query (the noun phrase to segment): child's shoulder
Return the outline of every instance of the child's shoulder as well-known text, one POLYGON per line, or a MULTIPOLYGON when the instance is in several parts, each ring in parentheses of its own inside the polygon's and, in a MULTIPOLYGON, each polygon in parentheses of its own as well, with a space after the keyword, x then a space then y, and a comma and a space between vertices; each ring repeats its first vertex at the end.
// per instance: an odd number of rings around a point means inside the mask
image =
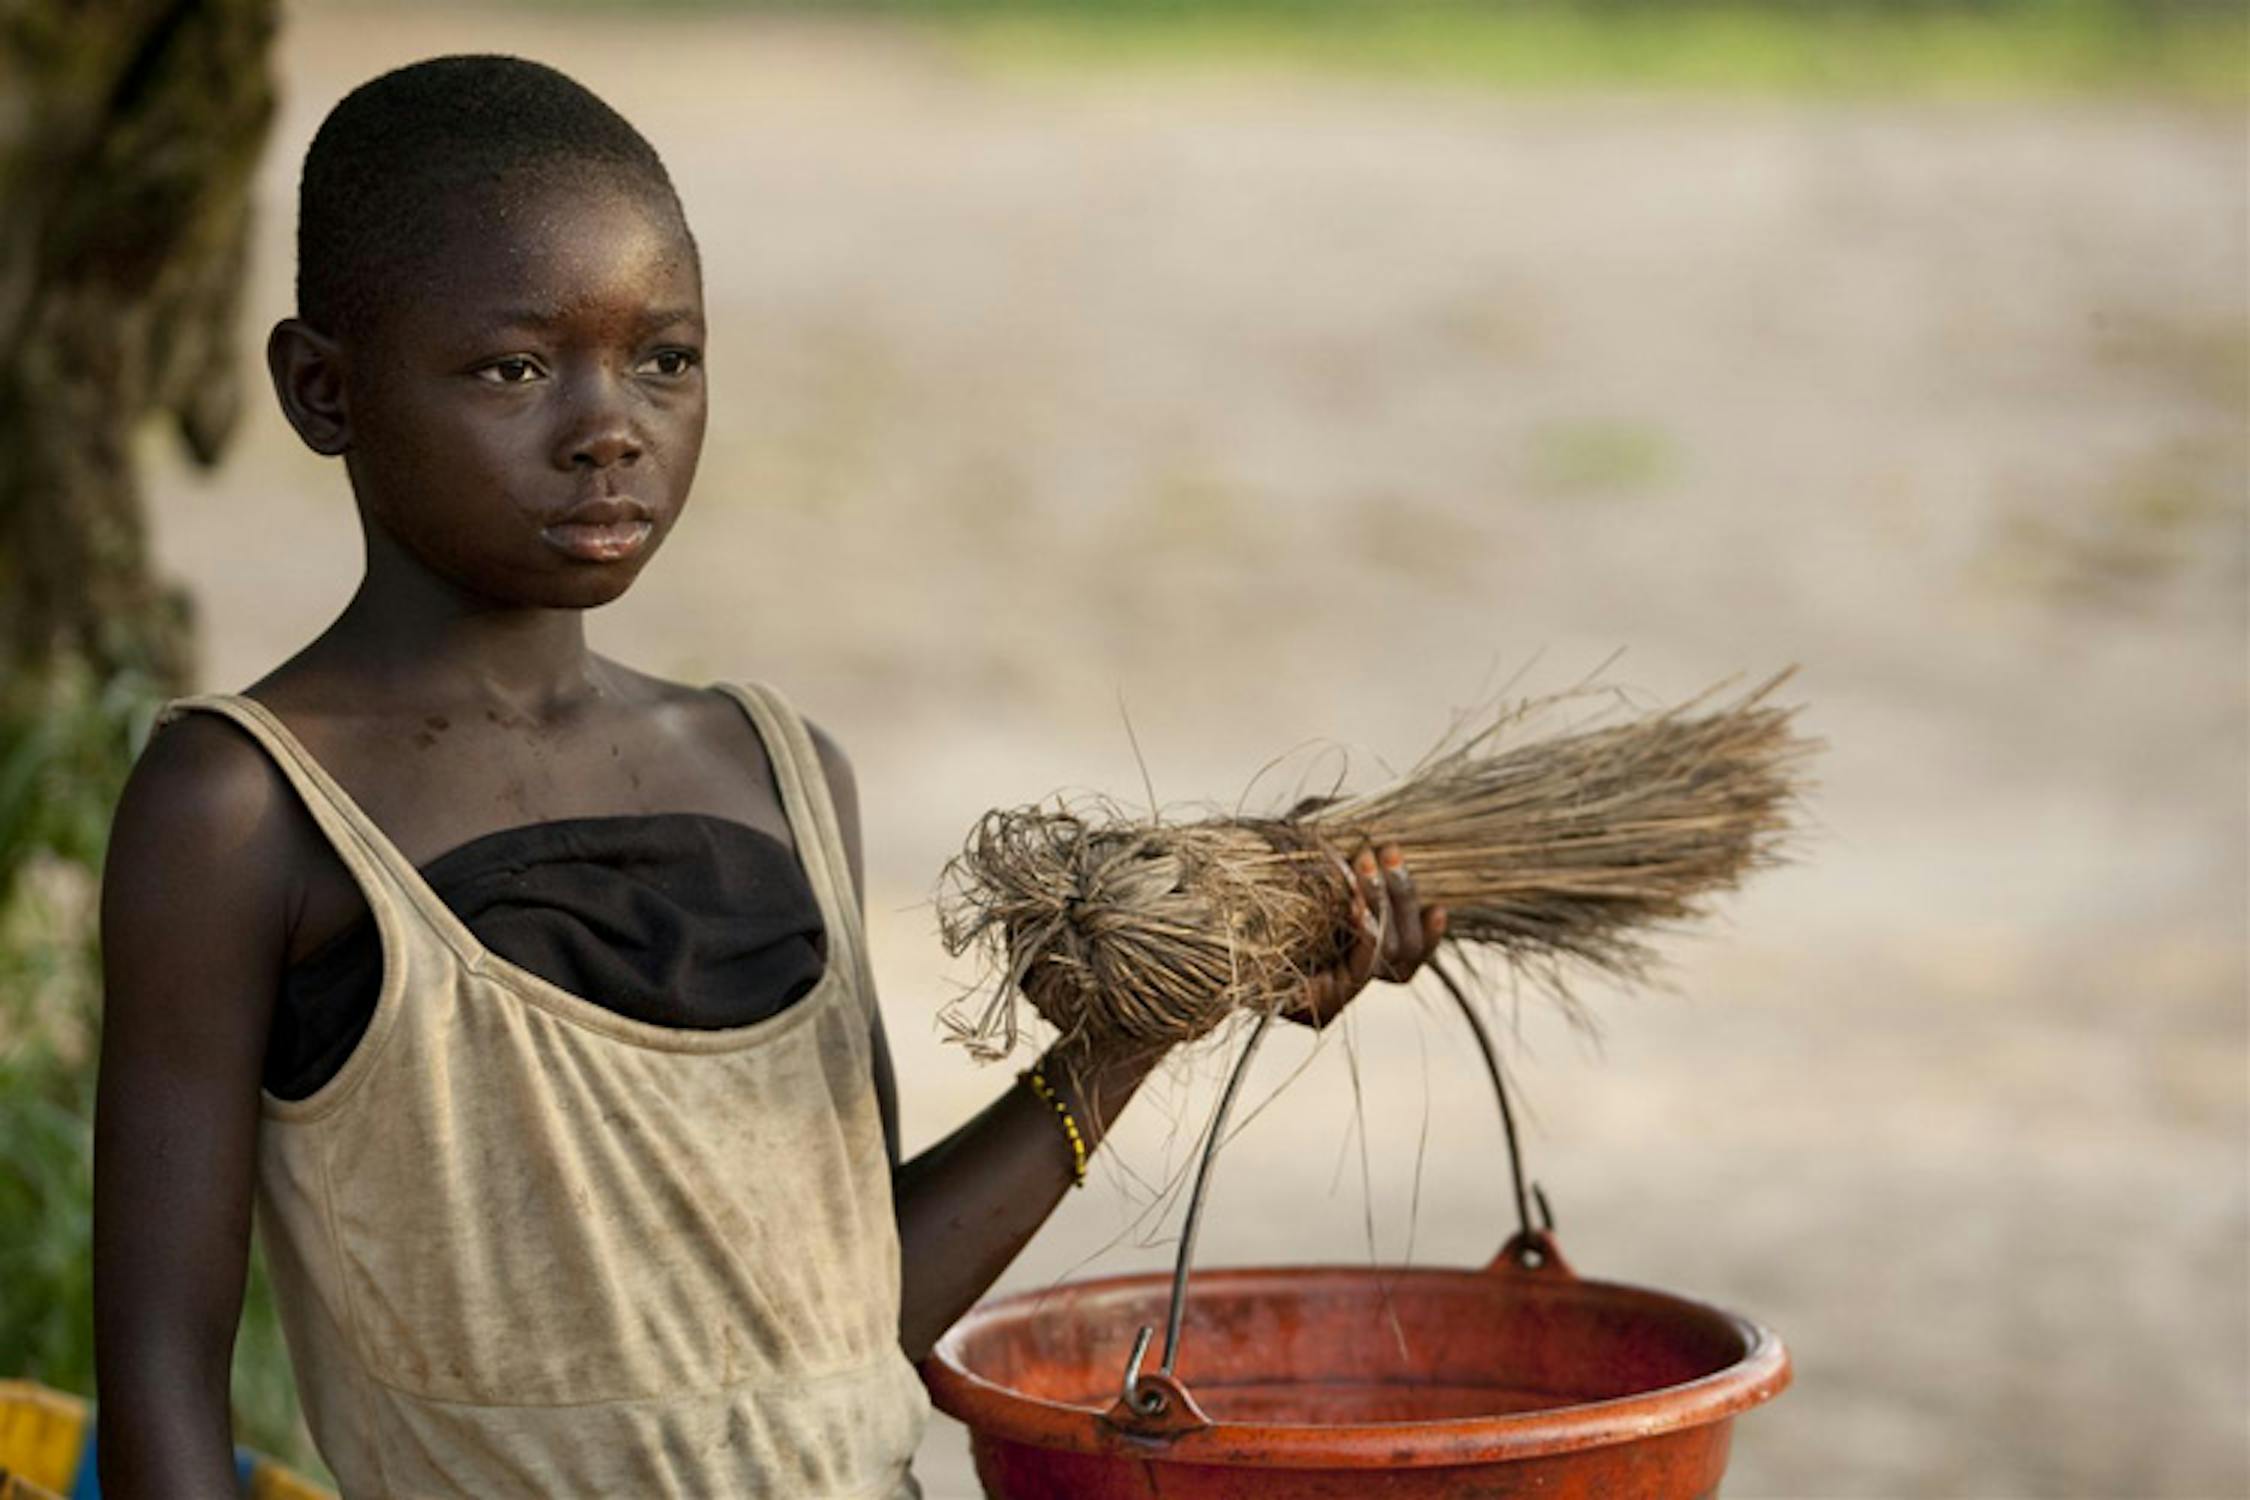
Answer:
POLYGON ((283 773, 240 727, 209 713, 182 712, 157 728, 130 772, 112 823, 104 865, 105 945, 122 941, 185 941, 172 927, 192 913, 198 926, 209 927, 219 914, 243 938, 280 932, 307 859, 318 846, 319 833, 283 773))
POLYGON ((300 803, 283 772, 243 727, 212 713, 175 711, 160 721, 131 770, 118 811, 120 824, 139 815, 160 819, 181 836, 240 835, 273 820, 278 812, 296 808, 300 803))

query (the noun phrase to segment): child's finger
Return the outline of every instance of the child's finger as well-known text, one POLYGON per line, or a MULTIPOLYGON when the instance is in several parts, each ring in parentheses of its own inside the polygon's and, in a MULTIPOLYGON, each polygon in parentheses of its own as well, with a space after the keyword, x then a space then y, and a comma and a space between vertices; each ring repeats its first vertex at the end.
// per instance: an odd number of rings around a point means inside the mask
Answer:
POLYGON ((1353 990, 1364 986, 1382 964, 1385 947, 1390 938, 1389 905, 1380 868, 1372 851, 1362 851, 1355 861, 1355 911, 1358 921, 1358 932, 1347 959, 1347 976, 1353 990))
POLYGON ((1425 959, 1436 951, 1448 925, 1448 913, 1444 906, 1429 906, 1422 910, 1423 955, 1425 959))
POLYGON ((1409 976, 1421 961, 1423 925, 1413 878, 1405 864, 1402 851, 1394 844, 1383 847, 1379 855, 1385 893, 1386 919, 1383 974, 1386 978, 1403 979, 1409 976))
POLYGON ((1380 929, 1371 913, 1364 886, 1356 872, 1348 866, 1344 866, 1350 903, 1348 917, 1350 940, 1346 950, 1346 965, 1361 947, 1379 938, 1380 929))
POLYGON ((1383 870, 1373 850, 1362 850, 1355 860, 1355 869, 1358 876, 1358 895, 1375 922, 1373 931, 1379 947, 1388 940, 1392 926, 1390 906, 1383 870))

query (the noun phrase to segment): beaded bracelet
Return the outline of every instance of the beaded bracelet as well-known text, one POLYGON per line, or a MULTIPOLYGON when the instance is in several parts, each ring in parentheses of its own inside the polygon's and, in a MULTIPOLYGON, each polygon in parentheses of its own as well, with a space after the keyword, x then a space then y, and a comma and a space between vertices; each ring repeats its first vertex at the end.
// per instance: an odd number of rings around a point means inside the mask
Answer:
POLYGON ((1087 1177, 1088 1154, 1083 1135, 1067 1104, 1036 1067, 1021 1075, 1036 1097, 1053 1110, 1069 1143, 1072 1155, 1073 1187, 1083 1187, 1087 1177))

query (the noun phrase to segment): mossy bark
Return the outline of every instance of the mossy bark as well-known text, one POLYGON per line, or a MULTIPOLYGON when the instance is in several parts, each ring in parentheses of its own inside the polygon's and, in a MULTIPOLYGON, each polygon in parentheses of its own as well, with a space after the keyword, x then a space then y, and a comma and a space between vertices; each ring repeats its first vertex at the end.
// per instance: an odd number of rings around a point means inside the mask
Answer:
POLYGON ((215 463, 235 425, 243 391, 236 336, 248 232, 250 182, 275 106, 269 56, 278 0, 0 0, 0 396, 0 897, 22 861, 38 851, 93 864, 106 817, 54 816, 56 805, 112 797, 132 750, 120 733, 96 766, 35 752, 88 710, 119 723, 121 702, 184 691, 194 670, 192 614, 186 595, 155 575, 133 460, 133 438, 152 418, 171 425, 198 463, 215 463))
POLYGON ((21 687, 71 659, 101 679, 135 671, 164 692, 184 687, 193 669, 191 614, 185 596, 152 573, 131 438, 150 417, 169 421, 199 463, 217 460, 242 403, 235 334, 247 240, 250 181, 275 104, 268 58, 277 0, 11 0, 0 26, 0 302, 0 680, 21 687))

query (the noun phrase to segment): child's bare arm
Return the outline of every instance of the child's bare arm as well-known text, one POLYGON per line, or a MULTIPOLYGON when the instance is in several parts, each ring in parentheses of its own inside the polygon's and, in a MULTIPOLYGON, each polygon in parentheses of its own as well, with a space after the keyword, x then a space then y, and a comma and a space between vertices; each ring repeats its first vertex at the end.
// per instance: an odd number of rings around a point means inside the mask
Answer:
POLYGON ((191 715, 155 738, 128 782, 113 827, 101 896, 105 999, 95 1137, 94 1275, 101 1473, 105 1496, 231 1497, 235 1494, 229 1410, 229 1373, 247 1266, 262 1061, 287 943, 292 862, 305 815, 276 769, 229 725, 191 715))

